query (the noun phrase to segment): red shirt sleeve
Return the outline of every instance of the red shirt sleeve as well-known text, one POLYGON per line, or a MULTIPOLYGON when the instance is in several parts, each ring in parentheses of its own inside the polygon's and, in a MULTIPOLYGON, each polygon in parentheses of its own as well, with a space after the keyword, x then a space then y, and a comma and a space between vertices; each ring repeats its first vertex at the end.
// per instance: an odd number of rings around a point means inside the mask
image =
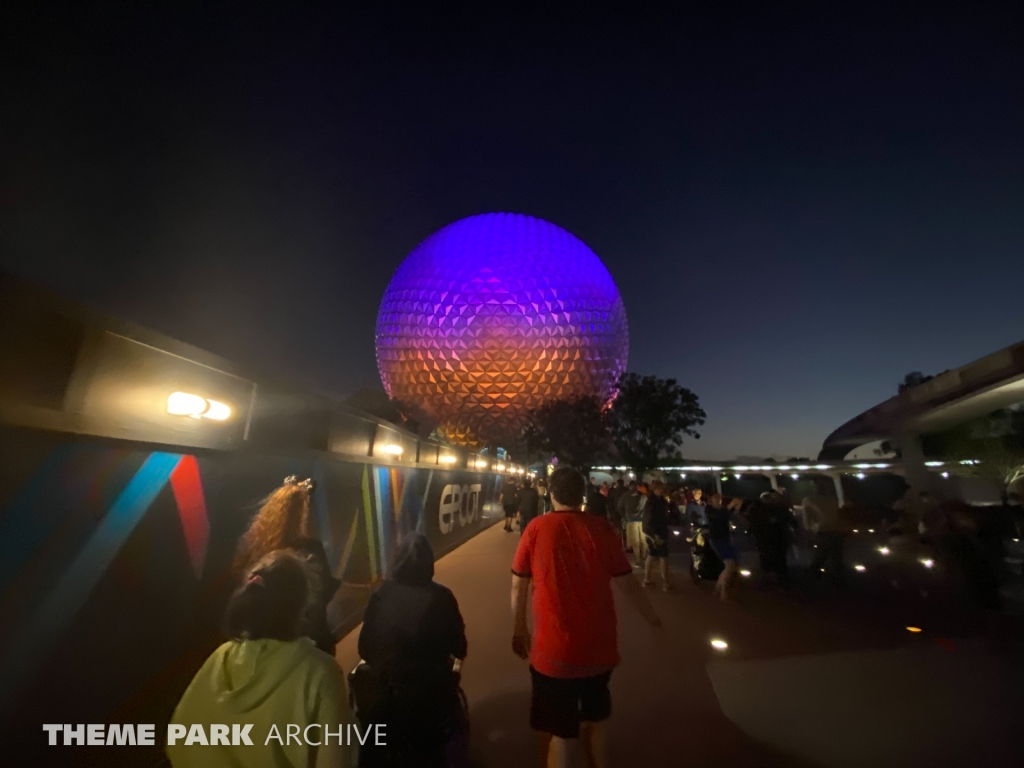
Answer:
POLYGON ((512 566, 512 574, 526 578, 532 578, 532 558, 534 547, 537 525, 529 524, 521 537, 514 556, 512 566))
POLYGON ((609 525, 608 530, 608 534, 605 538, 605 544, 608 555, 608 572, 613 577, 631 575, 633 571, 632 567, 625 555, 621 542, 613 529, 609 525))

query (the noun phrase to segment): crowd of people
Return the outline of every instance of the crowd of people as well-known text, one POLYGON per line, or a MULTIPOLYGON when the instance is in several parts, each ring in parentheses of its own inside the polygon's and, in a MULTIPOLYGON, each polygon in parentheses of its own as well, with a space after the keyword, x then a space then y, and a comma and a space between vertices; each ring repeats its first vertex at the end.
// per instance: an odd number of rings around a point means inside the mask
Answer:
MULTIPOLYGON (((281 724, 338 729, 315 740, 283 738, 252 750, 230 739, 168 745, 168 755, 174 768, 215 765, 284 767, 464 766, 468 755, 468 708, 460 686, 459 668, 468 651, 465 627, 454 593, 434 581, 434 552, 423 534, 406 535, 394 550, 387 577, 371 594, 357 644, 362 663, 346 679, 334 659, 335 639, 327 622, 327 607, 340 585, 333 576, 310 509, 314 483, 290 477, 267 498, 240 541, 232 569, 236 585, 227 605, 224 630, 228 639, 208 657, 177 704, 173 723, 218 723, 224 729, 281 724), (387 742, 356 749, 348 727, 383 727, 387 742)), ((784 489, 767 491, 755 499, 732 498, 662 481, 598 483, 571 468, 559 468, 545 481, 508 481, 499 494, 507 532, 518 521, 520 535, 512 565, 513 652, 529 662, 532 695, 529 720, 537 735, 538 765, 568 765, 575 749, 586 765, 607 766, 606 722, 611 712, 610 677, 619 661, 612 584, 653 627, 661 623, 643 587, 676 588, 669 562, 675 540, 691 547, 691 577, 711 581, 718 598, 733 598, 741 559, 734 536, 740 530, 755 544, 762 573, 783 589, 790 585, 789 553, 797 541, 814 542, 808 573, 844 575, 844 548, 858 515, 820 488, 796 505, 784 489), (642 581, 632 577, 642 567, 642 581)), ((986 607, 998 606, 998 565, 1018 514, 973 509, 959 502, 939 502, 911 488, 890 515, 873 523, 895 540, 905 538, 936 553, 962 574, 969 589, 986 607)))

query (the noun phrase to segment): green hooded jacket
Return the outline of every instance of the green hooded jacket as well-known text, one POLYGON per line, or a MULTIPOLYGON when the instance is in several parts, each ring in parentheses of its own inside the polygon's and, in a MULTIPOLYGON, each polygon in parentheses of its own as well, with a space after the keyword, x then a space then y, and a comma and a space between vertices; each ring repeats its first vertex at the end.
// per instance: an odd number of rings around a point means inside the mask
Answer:
POLYGON ((193 724, 201 724, 205 732, 205 739, 193 738, 189 745, 185 736, 166 749, 173 768, 350 768, 356 764, 355 749, 339 744, 337 736, 332 736, 330 746, 312 746, 294 737, 287 743, 287 725, 295 725, 304 730, 308 724, 321 724, 306 731, 309 741, 323 742, 324 724, 329 724, 332 735, 344 728, 348 742, 348 724, 354 723, 342 673, 334 659, 316 648, 312 641, 305 637, 292 641, 266 639, 225 642, 209 657, 193 679, 176 708, 171 723, 183 725, 188 733, 193 724), (227 744, 202 744, 211 740, 211 724, 227 725, 229 732, 236 723, 242 729, 252 723, 248 735, 253 745, 237 744, 227 744), (268 739, 275 724, 281 737, 268 739))

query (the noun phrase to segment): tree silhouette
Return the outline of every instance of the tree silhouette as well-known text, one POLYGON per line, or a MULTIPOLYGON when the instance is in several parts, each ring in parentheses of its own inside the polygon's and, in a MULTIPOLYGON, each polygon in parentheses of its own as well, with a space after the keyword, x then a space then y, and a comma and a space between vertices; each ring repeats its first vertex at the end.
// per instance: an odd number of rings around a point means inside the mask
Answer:
POLYGON ((611 435, 623 461, 632 468, 639 479, 643 473, 658 466, 665 461, 681 459, 680 449, 685 435, 699 439, 700 435, 693 428, 705 422, 706 414, 699 404, 698 396, 690 390, 679 385, 676 380, 626 373, 618 381, 618 395, 613 403, 608 416, 611 435))
POLYGON ((926 375, 919 371, 913 371, 905 375, 903 380, 898 386, 898 393, 902 393, 907 390, 911 389, 933 379, 933 375, 926 375))
POLYGON ((521 441, 525 444, 529 460, 546 459, 557 457, 559 463, 567 464, 588 473, 596 460, 607 455, 611 443, 602 402, 595 396, 585 396, 571 400, 553 400, 532 411, 521 441))

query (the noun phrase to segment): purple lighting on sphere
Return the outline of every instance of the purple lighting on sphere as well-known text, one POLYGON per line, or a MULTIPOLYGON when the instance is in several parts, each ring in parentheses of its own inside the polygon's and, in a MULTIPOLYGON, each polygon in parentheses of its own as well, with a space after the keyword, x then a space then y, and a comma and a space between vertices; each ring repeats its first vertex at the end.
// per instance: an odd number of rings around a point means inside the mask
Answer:
POLYGON ((456 442, 473 445, 510 441, 521 431, 529 411, 550 400, 595 395, 608 402, 614 395, 615 382, 625 369, 628 355, 628 329, 624 307, 614 280, 599 258, 578 238, 550 222, 519 214, 493 213, 469 217, 450 224, 425 239, 399 266, 382 299, 376 326, 377 363, 385 389, 391 398, 419 407, 438 421, 442 433, 456 442))

